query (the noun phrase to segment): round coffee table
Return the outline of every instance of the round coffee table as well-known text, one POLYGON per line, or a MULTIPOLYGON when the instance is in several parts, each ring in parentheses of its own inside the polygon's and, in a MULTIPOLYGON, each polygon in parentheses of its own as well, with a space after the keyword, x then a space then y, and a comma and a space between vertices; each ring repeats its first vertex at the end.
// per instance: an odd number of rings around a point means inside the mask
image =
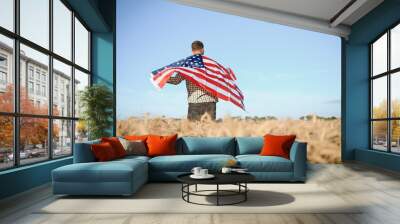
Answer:
POLYGON ((220 173, 213 174, 215 177, 211 179, 194 179, 190 177, 191 173, 187 174, 178 175, 177 180, 182 183, 181 192, 182 190, 182 199, 189 203, 201 205, 215 205, 219 206, 228 205, 232 205, 244 202, 247 200, 247 193, 249 190, 247 186, 247 183, 254 181, 255 177, 251 174, 235 173, 224 174, 220 173), (206 204, 194 202, 190 200, 190 196, 216 197, 216 204, 206 204), (231 197, 234 196, 240 196, 239 200, 229 203, 221 203, 221 197, 231 197), (197 185, 215 185, 217 189, 213 190, 198 190, 197 185), (220 185, 234 185, 238 186, 237 190, 228 190, 220 189, 220 185), (195 186, 195 190, 190 192, 190 186, 195 186), (205 194, 210 192, 214 192, 216 194, 205 194))

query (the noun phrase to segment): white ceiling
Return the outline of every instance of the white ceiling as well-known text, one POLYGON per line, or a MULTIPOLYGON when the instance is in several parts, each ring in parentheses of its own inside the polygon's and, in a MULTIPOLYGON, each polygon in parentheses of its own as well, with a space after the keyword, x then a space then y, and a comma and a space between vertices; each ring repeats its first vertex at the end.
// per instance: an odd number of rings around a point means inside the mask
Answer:
POLYGON ((261 20, 284 25, 326 33, 343 37, 347 37, 351 31, 350 26, 382 2, 384 0, 171 0, 173 1, 182 4, 205 9, 261 20), (346 10, 341 10, 347 6, 346 10))
POLYGON ((280 11, 299 15, 306 16, 318 19, 329 20, 338 12, 350 2, 350 0, 250 0, 228 0, 226 1, 251 5, 257 7, 273 9, 280 11))

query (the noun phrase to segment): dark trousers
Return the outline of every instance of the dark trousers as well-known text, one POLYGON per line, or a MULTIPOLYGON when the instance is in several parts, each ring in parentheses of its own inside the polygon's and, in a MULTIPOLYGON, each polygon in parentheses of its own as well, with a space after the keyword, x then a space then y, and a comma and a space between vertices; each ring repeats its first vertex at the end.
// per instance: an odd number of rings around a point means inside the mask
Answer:
POLYGON ((208 113, 211 119, 214 120, 216 119, 216 102, 207 102, 205 103, 189 103, 188 110, 187 118, 190 120, 200 120, 202 116, 206 113, 208 113))

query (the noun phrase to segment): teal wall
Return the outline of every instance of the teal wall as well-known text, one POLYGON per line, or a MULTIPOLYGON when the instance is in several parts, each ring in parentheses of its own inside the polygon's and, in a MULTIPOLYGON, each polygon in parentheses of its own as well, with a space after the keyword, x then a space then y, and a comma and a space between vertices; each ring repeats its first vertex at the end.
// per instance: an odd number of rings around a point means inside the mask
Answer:
MULTIPOLYGON (((92 43, 91 59, 92 81, 94 83, 102 83, 110 87, 115 93, 115 41, 115 0, 66 0, 79 15, 92 32, 91 44, 92 43)), ((0 199, 16 194, 47 183, 51 180, 51 171, 56 168, 62 166, 72 163, 72 157, 62 159, 54 160, 0 172, 0 199)), ((114 125, 110 127, 110 131, 115 131, 115 118, 114 125)))
POLYGON ((0 182, 1 186, 0 195, 0 199, 22 192, 38 186, 42 185, 51 181, 51 171, 56 168, 62 166, 67 165, 72 163, 72 157, 57 160, 49 161, 42 163, 26 166, 10 170, 2 171, 0 174, 0 182))
MULTIPOLYGON (((115 81, 114 72, 114 65, 115 67, 114 60, 114 35, 111 31, 110 33, 92 33, 92 82, 105 85, 109 87, 113 91, 115 96, 115 89, 114 85, 115 81)), ((110 134, 115 135, 115 116, 113 116, 114 124, 110 129, 110 134)), ((115 107, 114 105, 114 115, 115 113, 115 107)), ((114 102, 116 102, 115 97, 114 98, 114 102)))
POLYGON ((369 51, 368 44, 390 27, 400 21, 400 0, 386 0, 381 4, 361 19, 351 27, 352 31, 347 41, 343 39, 344 51, 343 60, 345 65, 342 83, 344 88, 342 96, 343 117, 344 119, 342 132, 343 138, 342 156, 343 160, 355 160, 393 170, 398 170, 400 165, 399 157, 394 155, 385 155, 388 154, 369 150, 370 133, 369 114, 369 51))

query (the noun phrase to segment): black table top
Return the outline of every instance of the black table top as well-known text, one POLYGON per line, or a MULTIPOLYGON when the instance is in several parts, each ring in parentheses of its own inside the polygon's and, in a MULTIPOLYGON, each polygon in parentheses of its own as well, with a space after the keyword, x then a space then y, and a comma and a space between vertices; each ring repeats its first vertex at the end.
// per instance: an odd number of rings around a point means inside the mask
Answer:
POLYGON ((190 184, 227 184, 246 183, 251 182, 255 180, 255 178, 253 175, 246 173, 245 174, 241 173, 229 173, 225 174, 219 173, 212 173, 215 177, 211 179, 194 179, 189 176, 193 173, 188 173, 186 174, 178 175, 177 180, 183 183, 190 184))

